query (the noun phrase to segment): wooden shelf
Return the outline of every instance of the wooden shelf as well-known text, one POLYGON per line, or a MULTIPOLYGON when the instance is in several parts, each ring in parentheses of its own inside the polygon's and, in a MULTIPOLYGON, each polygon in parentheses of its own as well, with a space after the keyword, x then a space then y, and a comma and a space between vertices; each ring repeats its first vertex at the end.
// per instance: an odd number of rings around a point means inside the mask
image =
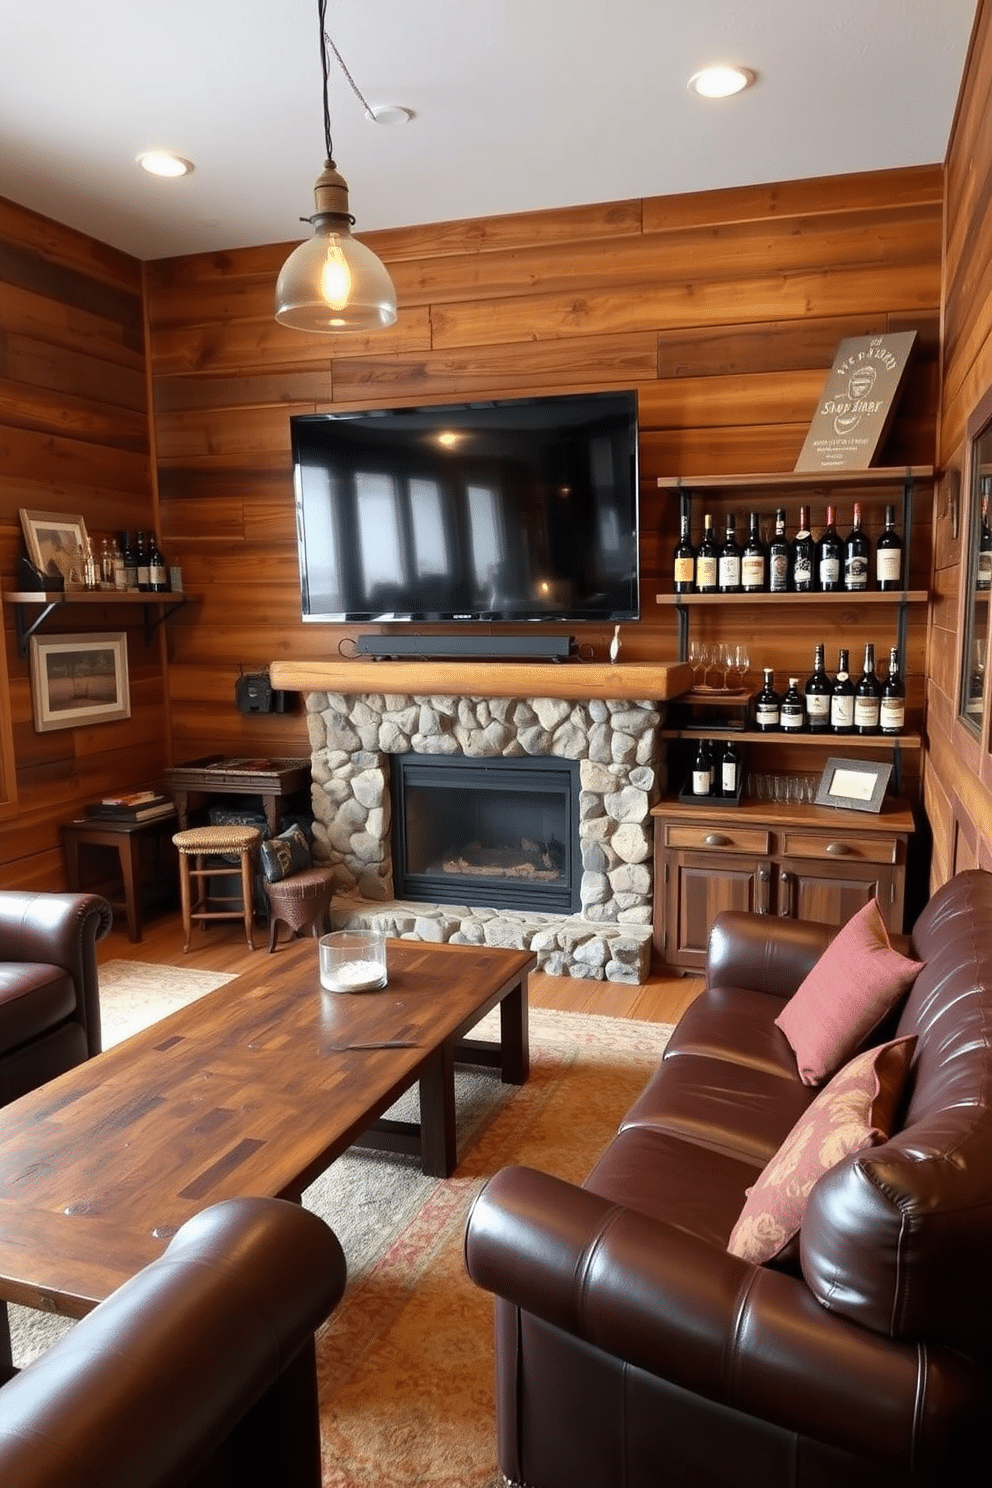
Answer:
POLYGON ((910 480, 914 482, 933 479, 935 469, 931 466, 875 467, 859 471, 846 470, 838 471, 767 473, 672 477, 662 476, 657 478, 658 489, 670 491, 737 490, 751 490, 762 487, 770 489, 829 488, 891 485, 910 480))
POLYGON ((156 629, 187 602, 200 597, 185 591, 178 592, 120 591, 109 590, 8 591, 3 594, 3 601, 15 606, 19 653, 22 658, 26 656, 30 637, 35 634, 54 611, 66 605, 89 607, 131 605, 141 605, 144 611, 144 630, 146 643, 150 644, 156 629), (26 620, 25 609, 30 606, 37 607, 41 611, 30 621, 26 620), (154 605, 163 611, 154 618, 149 611, 154 605))
POLYGON ((731 740, 735 743, 802 745, 825 749, 842 756, 848 753, 864 753, 873 750, 890 750, 894 748, 917 750, 922 747, 922 737, 918 732, 908 731, 898 735, 875 734, 871 735, 800 732, 748 730, 738 730, 714 724, 710 729, 705 726, 693 728, 669 728, 660 730, 660 736, 665 739, 692 740, 714 736, 731 740))
POLYGON ((616 664, 578 661, 561 663, 508 661, 504 659, 460 661, 422 659, 406 661, 378 661, 363 657, 350 660, 325 661, 272 661, 269 678, 274 688, 306 692, 327 691, 352 695, 373 692, 419 695, 452 695, 478 697, 551 697, 563 699, 661 700, 679 695, 692 684, 692 668, 686 663, 623 662, 616 664))
POLYGON ((927 590, 902 590, 890 591, 869 590, 823 593, 815 591, 808 593, 715 593, 677 595, 673 593, 659 593, 654 597, 659 606, 690 606, 759 604, 763 607, 768 603, 843 605, 851 603, 889 605, 907 604, 922 605, 928 603, 929 595, 927 590))

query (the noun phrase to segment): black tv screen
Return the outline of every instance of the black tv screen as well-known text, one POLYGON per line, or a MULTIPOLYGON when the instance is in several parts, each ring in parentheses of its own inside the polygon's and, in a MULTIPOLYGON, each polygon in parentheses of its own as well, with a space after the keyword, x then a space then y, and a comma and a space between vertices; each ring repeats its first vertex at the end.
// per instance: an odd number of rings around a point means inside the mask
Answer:
POLYGON ((627 391, 351 413, 296 416, 291 419, 303 620, 310 621, 618 621, 638 618, 637 393, 627 391))

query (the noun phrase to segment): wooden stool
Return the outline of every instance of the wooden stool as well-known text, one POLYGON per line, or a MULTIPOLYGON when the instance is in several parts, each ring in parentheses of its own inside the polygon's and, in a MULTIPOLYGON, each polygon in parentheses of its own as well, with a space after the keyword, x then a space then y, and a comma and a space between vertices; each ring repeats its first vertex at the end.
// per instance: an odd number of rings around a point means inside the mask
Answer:
POLYGON ((324 867, 311 867, 273 883, 265 882, 264 887, 270 903, 270 932, 268 949, 271 954, 277 943, 279 921, 285 923, 292 933, 290 938, 307 929, 315 939, 324 933, 332 892, 333 869, 324 867))
POLYGON ((252 932, 253 904, 252 861, 261 838, 260 830, 254 827, 230 825, 198 827, 179 832, 172 839, 179 853, 181 902, 185 935, 184 951, 190 951, 192 920, 243 919, 249 948, 255 950, 252 932), (238 906, 223 910, 208 910, 206 906, 210 899, 209 878, 230 876, 234 870, 230 863, 205 866, 205 857, 219 854, 238 855, 240 859, 241 895, 213 895, 214 901, 238 906), (198 879, 196 902, 192 902, 191 881, 198 879), (190 866, 190 858, 195 859, 195 867, 190 866))

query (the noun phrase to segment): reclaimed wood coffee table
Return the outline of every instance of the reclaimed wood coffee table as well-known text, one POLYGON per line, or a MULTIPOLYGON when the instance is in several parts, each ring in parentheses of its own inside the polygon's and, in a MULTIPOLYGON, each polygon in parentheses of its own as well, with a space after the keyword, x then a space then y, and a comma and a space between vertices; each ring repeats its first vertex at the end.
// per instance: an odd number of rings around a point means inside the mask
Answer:
POLYGON ((319 985, 315 941, 292 943, 261 965, 0 1111, 0 1299, 80 1317, 160 1252, 179 1226, 198 1210, 229 1196, 258 1195, 297 1199, 310 1182, 355 1141, 419 1154, 425 1173, 447 1177, 457 1164, 453 1071, 456 1062, 496 1065, 504 1082, 522 1083, 529 1073, 526 977, 536 960, 530 952, 397 941, 388 943, 388 987, 359 995, 325 993, 319 985), (419 1124, 375 1123, 403 1092, 419 1082, 421 1107, 419 1124), (500 1007, 500 1040, 488 1043, 465 1038, 483 1016, 500 1007))

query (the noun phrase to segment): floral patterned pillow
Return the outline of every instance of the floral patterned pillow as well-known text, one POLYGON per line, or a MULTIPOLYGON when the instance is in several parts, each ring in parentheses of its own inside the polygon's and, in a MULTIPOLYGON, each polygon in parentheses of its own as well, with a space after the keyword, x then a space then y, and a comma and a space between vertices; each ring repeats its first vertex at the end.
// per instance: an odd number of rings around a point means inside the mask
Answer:
POLYGON ((758 1265, 781 1259, 798 1236, 808 1195, 819 1177, 849 1155, 870 1146, 881 1145, 890 1135, 917 1041, 914 1034, 862 1052, 837 1073, 794 1126, 751 1189, 728 1242, 729 1252, 758 1265))

